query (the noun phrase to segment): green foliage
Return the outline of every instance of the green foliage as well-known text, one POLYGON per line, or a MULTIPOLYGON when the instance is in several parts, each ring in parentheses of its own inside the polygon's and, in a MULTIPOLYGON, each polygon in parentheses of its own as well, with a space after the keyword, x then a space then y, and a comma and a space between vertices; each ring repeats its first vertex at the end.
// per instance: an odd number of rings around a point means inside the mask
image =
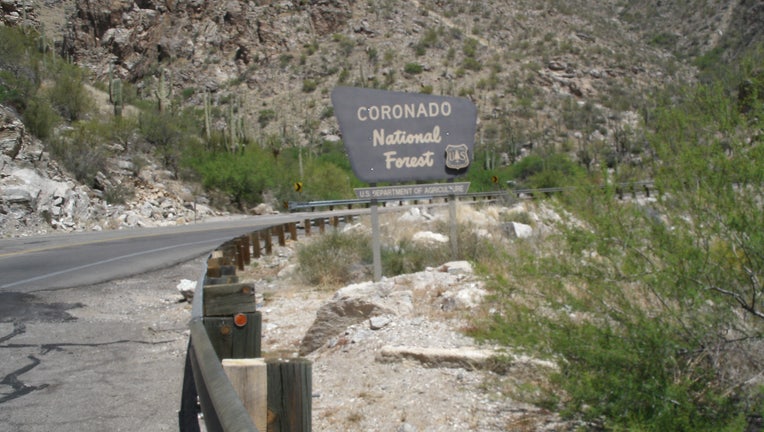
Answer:
POLYGON ((554 153, 547 156, 532 155, 524 158, 510 167, 508 174, 510 178, 514 179, 522 183, 525 187, 536 188, 563 187, 576 185, 582 181, 585 177, 585 170, 575 163, 566 155, 562 153, 554 153))
POLYGON ((656 35, 649 40, 649 44, 659 47, 668 49, 673 48, 676 44, 679 38, 679 36, 673 33, 667 32, 663 32, 656 35))
POLYGON ((91 187, 97 186, 96 178, 97 172, 108 173, 107 166, 108 155, 102 143, 108 132, 108 125, 95 121, 82 121, 74 124, 70 131, 49 141, 48 146, 52 154, 78 181, 91 187))
POLYGON ((451 256, 451 250, 449 244, 428 245, 414 242, 409 239, 404 239, 393 245, 388 245, 381 250, 382 275, 390 277, 402 274, 417 272, 423 270, 429 266, 434 266, 442 264, 450 260, 451 256))
POLYGON ((428 28, 417 43, 414 46, 415 53, 417 56, 421 56, 425 54, 427 49, 435 47, 438 45, 438 38, 439 34, 437 29, 433 28, 428 28))
POLYGON ((482 68, 482 64, 478 60, 473 57, 465 57, 465 58, 462 63, 462 68, 473 71, 480 71, 482 68))
POLYGON ((415 75, 422 73, 424 69, 423 65, 422 65, 418 63, 413 62, 405 64, 404 68, 404 72, 408 74, 415 75))
POLYGON ((465 57, 472 58, 476 57, 479 49, 479 44, 477 40, 473 38, 469 38, 464 41, 463 48, 463 53, 465 57))
POLYGON ((278 176, 273 155, 269 152, 256 146, 251 146, 242 153, 218 152, 201 152, 187 162, 198 173, 205 188, 222 192, 229 196, 232 202, 238 210, 245 210, 249 207, 261 202, 263 192, 274 185, 278 176))
POLYGON ((66 120, 73 121, 84 119, 86 115, 94 109, 94 103, 88 92, 84 87, 85 81, 85 75, 84 71, 73 65, 62 62, 58 64, 59 68, 55 71, 56 75, 53 87, 49 90, 49 98, 51 103, 66 120))
POLYGON ((368 265, 371 261, 371 240, 368 235, 360 233, 343 233, 336 230, 332 231, 317 238, 312 241, 302 245, 298 249, 297 254, 299 265, 299 273, 305 282, 313 285, 324 286, 334 286, 345 285, 356 280, 356 276, 368 276, 368 265))
POLYGON ((315 91, 318 86, 318 82, 316 80, 312 79, 305 79, 304 81, 303 79, 302 91, 305 93, 310 93, 314 91, 315 91))
POLYGON ((276 112, 272 109, 264 109, 259 112, 257 121, 260 127, 264 128, 272 121, 276 119, 276 112))
MULTIPOLYGON (((764 193, 764 149, 756 142, 763 120, 741 114, 725 80, 685 89, 676 105, 658 104, 659 108, 650 113, 652 130, 647 136, 650 152, 657 157, 649 173, 660 193, 656 200, 648 204, 615 200, 613 188, 585 187, 586 183, 555 204, 563 218, 556 231, 540 244, 528 244, 505 254, 507 271, 496 271, 491 307, 498 311, 485 319, 478 335, 557 360, 560 369, 553 381, 562 397, 548 399, 549 406, 561 405, 563 415, 588 421, 605 430, 696 431, 743 430, 746 415, 760 415, 764 390, 752 384, 764 366, 764 356, 760 349, 764 332, 764 308, 759 300, 764 269, 764 222, 760 201, 764 193)), ((518 176, 534 181, 545 172, 566 172, 569 162, 533 155, 515 165, 518 176)))
POLYGON ((27 99, 35 93, 38 84, 41 80, 38 64, 40 56, 28 55, 36 53, 34 38, 23 33, 17 28, 13 27, 0 26, 0 103, 9 104, 20 110, 24 109, 27 99))
POLYGON ((353 195, 353 192, 350 173, 335 164, 318 159, 315 159, 305 162, 304 192, 299 200, 344 199, 353 195))
POLYGON ((346 57, 350 55, 355 47, 355 43, 353 39, 345 35, 338 33, 332 35, 333 40, 339 45, 340 52, 346 57))
POLYGON ((51 136, 53 129, 61 120, 57 113, 46 98, 35 97, 28 100, 26 108, 23 114, 24 123, 27 129, 35 136, 42 140, 46 140, 51 136))

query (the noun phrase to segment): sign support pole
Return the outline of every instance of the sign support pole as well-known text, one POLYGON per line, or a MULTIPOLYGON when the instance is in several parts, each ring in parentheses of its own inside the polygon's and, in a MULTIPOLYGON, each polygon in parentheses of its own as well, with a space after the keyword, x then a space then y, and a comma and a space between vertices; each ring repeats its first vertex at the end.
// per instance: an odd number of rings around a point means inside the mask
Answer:
POLYGON ((449 204, 450 231, 451 243, 451 247, 452 259, 456 260, 458 256, 458 228, 456 210, 456 196, 452 194, 448 196, 449 204))
MULTIPOLYGON (((382 274, 381 259, 381 249, 380 232, 378 208, 378 201, 376 198, 372 198, 370 202, 370 212, 372 228, 372 241, 373 263, 373 282, 380 282, 382 274)), ((376 184, 371 184, 372 188, 376 186, 376 184)))

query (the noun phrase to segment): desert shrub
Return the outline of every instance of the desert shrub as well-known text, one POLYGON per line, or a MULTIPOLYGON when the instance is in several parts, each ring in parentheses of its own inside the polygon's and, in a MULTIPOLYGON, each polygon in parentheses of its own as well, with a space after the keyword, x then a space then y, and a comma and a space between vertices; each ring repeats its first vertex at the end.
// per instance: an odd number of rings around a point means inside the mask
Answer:
POLYGON ((333 230, 299 247, 297 252, 299 273, 305 282, 314 285, 335 287, 354 282, 358 274, 368 276, 368 265, 371 261, 371 254, 370 237, 362 233, 345 233, 333 230))
POLYGON ((305 79, 304 81, 303 79, 302 91, 305 93, 310 93, 314 91, 315 91, 318 86, 318 82, 316 80, 312 79, 305 79))
POLYGON ((410 63, 405 64, 404 68, 404 72, 408 74, 414 75, 422 73, 424 69, 423 65, 417 63, 412 62, 410 63))
POLYGON ((257 120, 260 127, 264 128, 272 121, 276 119, 276 114, 275 110, 271 109, 264 109, 259 111, 257 120))
POLYGON ((101 145, 108 133, 105 125, 98 122, 79 122, 69 131, 48 141, 47 145, 53 155, 78 181, 91 187, 96 186, 96 176, 98 172, 108 173, 107 166, 108 154, 103 145, 101 145))
POLYGON ((124 184, 118 184, 104 189, 103 198, 107 203, 112 204, 125 204, 129 199, 133 197, 135 192, 134 189, 124 184))
POLYGON ((401 239, 394 244, 388 245, 381 249, 382 274, 385 276, 393 276, 421 271, 427 267, 439 265, 449 261, 451 252, 449 244, 425 244, 414 242, 409 239, 401 239))
POLYGON ((51 103, 66 120, 73 121, 84 119, 94 108, 94 102, 85 87, 85 72, 81 69, 73 65, 59 61, 53 87, 49 90, 49 98, 51 103))
POLYGON ((51 135, 54 128, 61 120, 60 118, 47 99, 36 97, 28 100, 26 108, 23 114, 24 124, 31 133, 42 140, 48 139, 51 135))

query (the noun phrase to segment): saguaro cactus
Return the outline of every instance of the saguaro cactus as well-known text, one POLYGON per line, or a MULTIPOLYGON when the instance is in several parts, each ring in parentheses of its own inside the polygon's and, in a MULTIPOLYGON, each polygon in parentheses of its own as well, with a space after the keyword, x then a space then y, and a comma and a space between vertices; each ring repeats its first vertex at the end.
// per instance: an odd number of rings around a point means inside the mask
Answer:
POLYGON ((210 91, 205 89, 204 96, 204 108, 205 130, 208 145, 211 139, 211 130, 210 107, 210 91))
POLYGON ((123 108, 123 98, 122 83, 119 78, 114 79, 112 69, 110 66, 109 75, 109 92, 110 102, 113 104, 115 117, 121 117, 123 108))
POLYGON ((165 112, 170 106, 170 100, 172 93, 172 86, 170 74, 165 68, 160 72, 155 91, 155 95, 157 98, 159 112, 165 112))

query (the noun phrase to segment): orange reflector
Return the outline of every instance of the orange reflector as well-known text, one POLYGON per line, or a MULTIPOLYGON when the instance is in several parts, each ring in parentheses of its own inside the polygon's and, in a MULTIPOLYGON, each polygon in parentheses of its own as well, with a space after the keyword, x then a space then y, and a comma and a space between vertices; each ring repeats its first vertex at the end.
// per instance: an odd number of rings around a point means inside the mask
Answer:
POLYGON ((247 317, 244 313, 239 313, 234 316, 234 324, 238 327, 242 327, 246 325, 247 323, 247 317))

